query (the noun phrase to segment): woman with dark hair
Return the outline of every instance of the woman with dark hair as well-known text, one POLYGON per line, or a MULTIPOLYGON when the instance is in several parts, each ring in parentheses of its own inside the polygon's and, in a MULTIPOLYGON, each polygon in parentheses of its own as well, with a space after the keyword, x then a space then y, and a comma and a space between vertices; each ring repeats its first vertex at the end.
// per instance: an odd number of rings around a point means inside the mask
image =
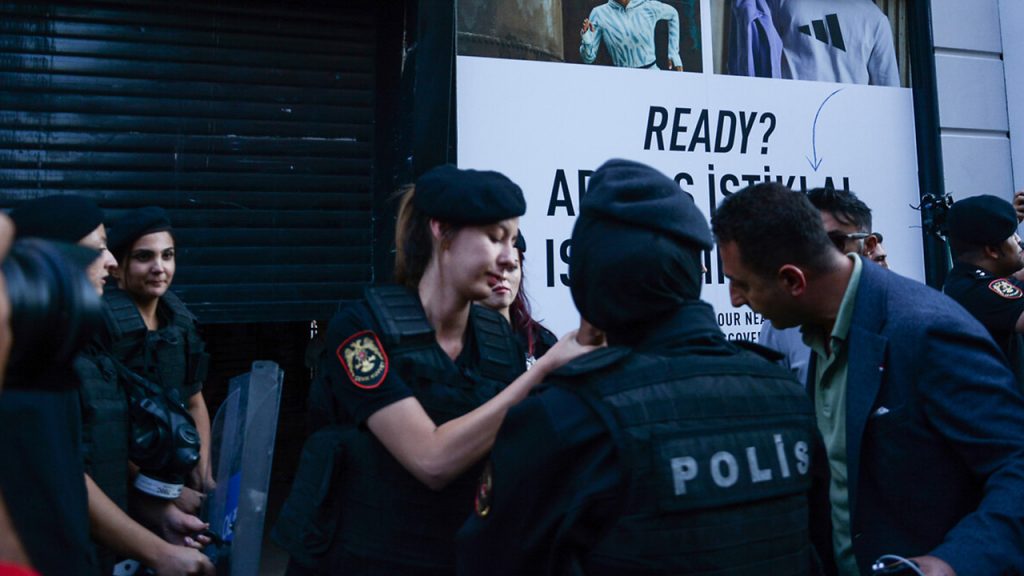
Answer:
POLYGON ((518 257, 515 268, 509 273, 508 282, 497 282, 491 286, 491 295, 480 303, 498 312, 509 322, 524 353, 527 370, 559 340, 556 336, 532 317, 531 305, 524 286, 524 274, 526 243, 521 231, 515 242, 518 257))
POLYGON ((497 313, 472 303, 489 297, 493 284, 506 283, 517 266, 518 218, 526 211, 521 189, 502 174, 444 166, 432 169, 403 191, 396 228, 396 285, 367 288, 364 299, 343 309, 331 319, 326 338, 326 353, 310 398, 329 398, 310 411, 329 411, 333 423, 308 439, 291 493, 274 536, 293 555, 288 574, 377 574, 448 575, 455 573, 454 534, 473 509, 482 459, 491 448, 505 414, 551 371, 590 349, 567 335, 527 373, 510 325, 497 313), (336 443, 318 453, 326 433, 342 431, 336 443), (329 502, 339 511, 319 525, 329 502), (332 494, 309 495, 324 486, 332 486, 332 494), (325 477, 314 475, 324 468, 337 467, 325 477))
MULTIPOLYGON (((51 449, 49 442, 60 436, 61 426, 70 422, 80 443, 87 511, 84 533, 72 518, 77 509, 73 504, 78 491, 65 484, 53 495, 40 498, 58 506, 59 514, 35 502, 28 508, 31 518, 58 519, 63 527, 81 536, 91 535, 98 565, 89 568, 80 558, 74 542, 62 540, 59 532, 51 532, 34 551, 35 539, 27 538, 24 542, 37 569, 44 574, 112 574, 119 558, 132 558, 160 574, 175 575, 213 572, 213 566, 199 550, 205 538, 196 535, 206 527, 201 521, 170 504, 152 511, 162 530, 148 530, 127 515, 129 486, 129 413, 123 385, 104 330, 96 330, 67 367, 74 372, 65 374, 61 362, 47 369, 46 374, 57 374, 66 385, 81 384, 74 392, 74 408, 68 412, 45 410, 46 420, 40 420, 32 402, 17 408, 15 419, 0 413, 0 420, 33 437, 31 454, 43 454, 48 468, 58 470, 65 483, 74 481, 74 468, 51 449), (23 426, 24 421, 38 424, 48 432, 42 436, 23 426)), ((32 200, 21 204, 11 213, 20 238, 33 238, 73 243, 86 249, 86 276, 98 295, 105 293, 105 280, 118 263, 111 251, 101 209, 90 198, 60 194, 32 200)), ((22 474, 41 495, 49 484, 45 475, 22 474)), ((30 536, 47 522, 33 521, 27 525, 30 536)), ((11 503, 15 513, 27 504, 22 498, 11 503)), ((31 471, 31 462, 21 462, 15 469, 31 471)), ((44 395, 56 399, 64 394, 48 393, 44 395)), ((10 436, 5 429, 0 436, 10 436)))
POLYGON ((195 318, 185 305, 170 289, 176 270, 176 243, 169 217, 161 207, 145 207, 128 213, 112 224, 108 246, 118 262, 113 274, 118 286, 106 289, 104 297, 111 311, 112 349, 114 356, 129 370, 159 386, 168 397, 185 406, 200 437, 199 460, 188 477, 179 480, 145 473, 136 475, 134 486, 139 492, 161 499, 176 500, 188 513, 198 513, 199 494, 213 489, 212 473, 209 466, 210 444, 210 418, 202 392, 208 365, 208 355, 197 329, 195 318))

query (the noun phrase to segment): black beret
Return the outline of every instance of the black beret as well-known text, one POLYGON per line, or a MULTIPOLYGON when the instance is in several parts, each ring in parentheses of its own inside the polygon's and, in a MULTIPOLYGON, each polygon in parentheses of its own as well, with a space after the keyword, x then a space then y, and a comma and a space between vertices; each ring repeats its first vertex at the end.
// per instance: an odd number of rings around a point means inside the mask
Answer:
POLYGON ((171 222, 166 212, 160 207, 151 206, 137 209, 126 214, 112 224, 108 234, 108 248, 119 263, 130 249, 137 239, 148 234, 163 231, 168 231, 172 230, 171 222))
POLYGON ((433 218, 455 224, 471 225, 490 224, 525 214, 526 204, 521 188, 501 173, 491 171, 461 170, 452 165, 443 165, 429 170, 417 180, 413 202, 416 208, 433 218))
POLYGON ((701 284, 701 252, 712 247, 711 236, 706 219, 696 206, 692 198, 670 179, 652 168, 632 161, 612 160, 600 167, 592 177, 581 205, 581 213, 573 229, 569 268, 573 301, 583 317, 612 336, 643 323, 654 321, 679 308, 687 301, 699 299, 701 284))
POLYGON ((950 237, 972 245, 983 246, 1002 243, 1016 232, 1018 224, 1015 210, 1009 201, 991 195, 979 195, 956 201, 949 210, 947 221, 948 232, 950 237))
POLYGON ((694 203, 692 196, 682 190, 678 184, 660 172, 646 165, 628 160, 614 159, 608 161, 593 174, 581 204, 581 215, 587 212, 589 217, 612 220, 663 233, 704 250, 711 249, 713 242, 707 220, 694 203))
POLYGON ((34 237, 76 244, 103 223, 103 213, 93 200, 81 196, 63 195, 44 197, 27 201, 14 208, 10 215, 16 226, 16 237, 21 238, 34 237))

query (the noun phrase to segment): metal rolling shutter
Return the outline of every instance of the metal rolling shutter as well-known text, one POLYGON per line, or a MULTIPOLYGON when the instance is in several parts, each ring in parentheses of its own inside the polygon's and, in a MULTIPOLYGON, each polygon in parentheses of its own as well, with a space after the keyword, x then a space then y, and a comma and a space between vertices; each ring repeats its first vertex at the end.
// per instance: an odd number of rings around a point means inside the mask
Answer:
POLYGON ((64 2, 26 0, 0 2, 0 198, 3 208, 40 195, 71 193, 94 197, 113 219, 129 208, 156 204, 168 209, 175 224, 179 250, 174 288, 203 322, 266 322, 328 317, 339 299, 355 298, 372 278, 374 133, 376 22, 373 8, 351 9, 331 0, 174 2, 134 0, 64 2))

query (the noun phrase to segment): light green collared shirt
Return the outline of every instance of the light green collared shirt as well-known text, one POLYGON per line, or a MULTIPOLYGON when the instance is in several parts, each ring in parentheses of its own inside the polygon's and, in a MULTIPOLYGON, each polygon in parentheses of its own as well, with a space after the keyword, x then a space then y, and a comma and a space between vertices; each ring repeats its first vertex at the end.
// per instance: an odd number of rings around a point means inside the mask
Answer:
POLYGON ((816 356, 815 387, 815 408, 818 427, 826 447, 831 473, 829 492, 833 530, 833 545, 840 576, 859 576, 856 560, 853 554, 851 536, 847 473, 846 430, 846 399, 848 364, 848 339, 862 267, 862 259, 855 254, 848 254, 854 264, 853 271, 839 308, 836 319, 828 341, 830 353, 826 352, 825 332, 820 327, 808 326, 803 327, 803 339, 816 356))

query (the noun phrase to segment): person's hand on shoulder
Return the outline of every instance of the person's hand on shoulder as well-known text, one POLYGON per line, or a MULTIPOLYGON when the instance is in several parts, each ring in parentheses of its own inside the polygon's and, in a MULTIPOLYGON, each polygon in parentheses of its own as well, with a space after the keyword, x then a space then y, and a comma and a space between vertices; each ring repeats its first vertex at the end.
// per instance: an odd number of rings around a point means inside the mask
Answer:
POLYGON ((579 328, 576 332, 576 341, 583 345, 599 347, 606 345, 606 338, 604 332, 592 325, 585 319, 581 319, 579 328))
POLYGON ((555 370, 573 360, 598 348, 605 346, 604 334, 583 320, 579 329, 566 334, 543 356, 538 360, 533 369, 541 368, 545 374, 555 370))
POLYGON ((581 35, 589 31, 592 32, 595 30, 593 23, 588 19, 590 18, 585 18, 582 24, 581 31, 581 35))
POLYGON ((1013 205, 1015 209, 1018 223, 1024 222, 1024 188, 1015 192, 1013 198, 1013 205))

